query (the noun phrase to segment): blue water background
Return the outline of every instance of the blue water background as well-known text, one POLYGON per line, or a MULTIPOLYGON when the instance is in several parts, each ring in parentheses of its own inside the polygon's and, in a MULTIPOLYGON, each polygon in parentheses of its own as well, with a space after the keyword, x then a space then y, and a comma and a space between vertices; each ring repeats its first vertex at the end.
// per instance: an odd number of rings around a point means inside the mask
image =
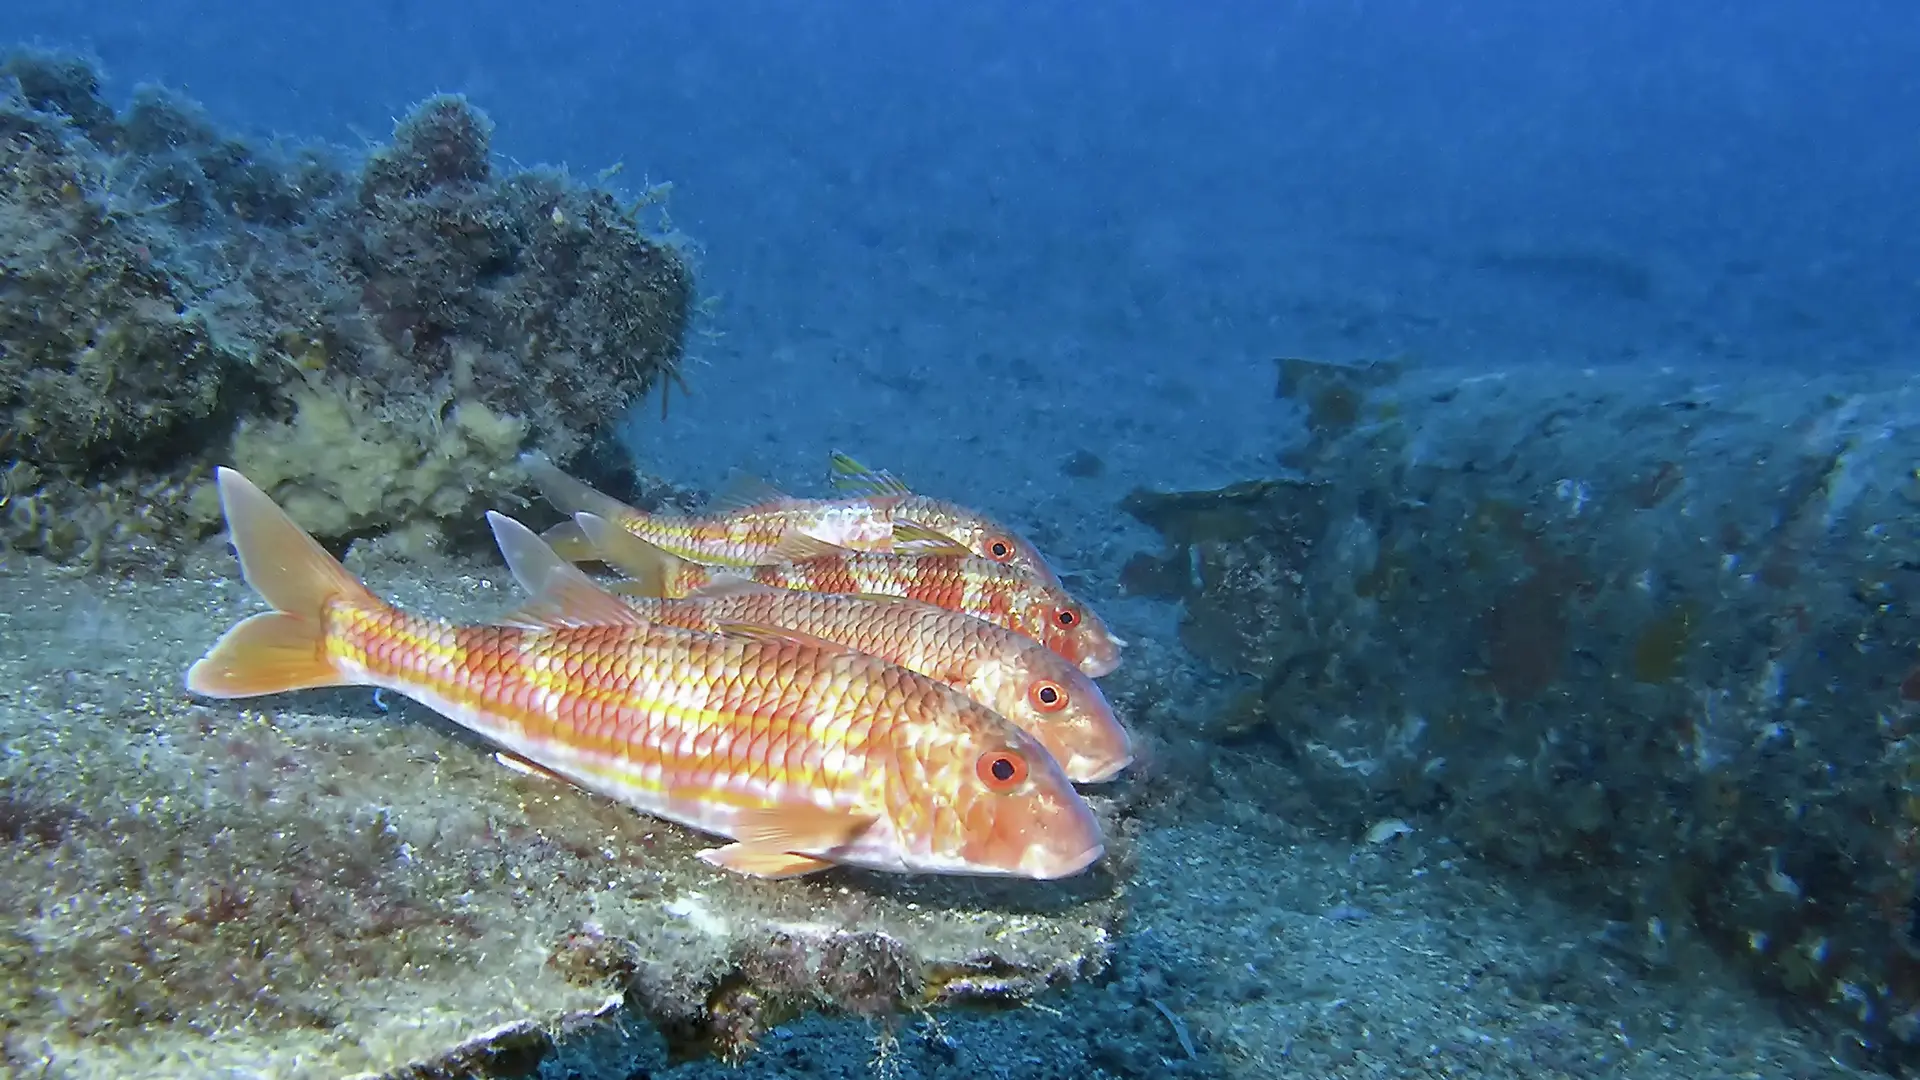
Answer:
POLYGON ((92 48, 123 92, 140 79, 183 85, 228 125, 354 143, 385 137, 395 116, 432 91, 467 92, 499 123, 498 150, 518 162, 565 162, 583 176, 621 162, 620 185, 673 181, 672 222, 700 243, 702 291, 720 296, 719 338, 694 341, 702 400, 638 438, 691 470, 743 467, 816 478, 818 446, 846 443, 964 480, 931 446, 963 429, 992 450, 1062 435, 1166 483, 1220 478, 1174 468, 1154 439, 1204 428, 1220 475, 1250 466, 1271 416, 1271 356, 1399 356, 1466 364, 1655 362, 1805 368, 1914 361, 1920 302, 1920 4, 1881 2, 1261 2, 657 2, 626 4, 337 0, 323 4, 14 0, 0 16, 0 36, 92 48), (1168 408, 1172 424, 1102 431, 1101 417, 1168 408))
POLYGON ((0 38, 88 48, 105 62, 115 97, 146 79, 186 89, 224 126, 364 146, 430 92, 464 91, 496 121, 499 152, 517 163, 562 162, 586 178, 619 162, 624 190, 672 181, 671 224, 696 242, 700 289, 721 303, 690 342, 695 399, 637 414, 633 442, 649 469, 701 484, 741 468, 796 486, 818 483, 827 448, 838 446, 1054 538, 1096 602, 1116 604, 1114 572, 1127 551, 1154 543, 1113 508, 1130 486, 1199 487, 1269 471, 1288 416, 1273 400, 1273 356, 1387 357, 1460 365, 1660 363, 1764 372, 1767 378, 1862 364, 1914 365, 1920 341, 1920 8, 1909 0, 1496 0, 1450 3, 1399 0, 878 3, 849 0, 659 0, 630 4, 342 0, 294 5, 173 0, 6 0, 0 38), (1064 479, 1058 463, 1081 449, 1107 464, 1100 478, 1064 479))

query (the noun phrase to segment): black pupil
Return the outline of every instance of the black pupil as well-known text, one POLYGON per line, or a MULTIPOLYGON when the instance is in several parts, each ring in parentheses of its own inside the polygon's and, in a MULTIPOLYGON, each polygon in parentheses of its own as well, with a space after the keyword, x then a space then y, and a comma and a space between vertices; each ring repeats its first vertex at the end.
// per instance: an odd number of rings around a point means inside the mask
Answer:
POLYGON ((992 545, 991 551, 996 557, 1003 558, 1009 554, 1009 550, 1006 544, 997 542, 992 545))
POLYGON ((1072 626, 1076 620, 1075 615, 1070 611, 1062 611, 1058 613, 1058 622, 1063 626, 1072 626))
POLYGON ((994 760, 990 766, 990 770, 995 779, 1001 782, 1011 781, 1015 773, 1015 766, 1008 758, 1002 757, 994 760))
POLYGON ((1039 692, 1039 698, 1043 704, 1054 704, 1058 699, 1058 692, 1054 689, 1050 687, 1044 687, 1039 692))

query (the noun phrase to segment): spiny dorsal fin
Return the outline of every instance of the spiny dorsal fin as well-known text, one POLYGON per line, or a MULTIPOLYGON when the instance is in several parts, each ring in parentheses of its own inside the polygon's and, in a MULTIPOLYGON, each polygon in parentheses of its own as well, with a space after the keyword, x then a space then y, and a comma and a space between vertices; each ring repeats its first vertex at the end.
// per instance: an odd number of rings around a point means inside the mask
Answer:
POLYGON ((725 516, 744 511, 777 508, 791 502, 790 497, 769 482, 751 475, 737 474, 728 479, 719 491, 701 510, 702 515, 725 516))
POLYGON ((582 571, 556 554, 540 537, 518 521, 492 510, 486 515, 504 560, 519 586, 532 596, 526 603, 498 619, 497 624, 531 629, 548 629, 592 625, 646 626, 649 622, 633 608, 598 585, 582 571))
POLYGON ((968 556, 973 554, 972 550, 948 535, 918 524, 896 520, 892 525, 891 534, 892 549, 894 554, 958 556, 968 556))
POLYGON ((765 642, 806 645, 832 654, 850 654, 858 651, 845 644, 788 628, 763 624, 724 621, 717 624, 717 630, 722 633, 765 642))
POLYGON ((837 490, 847 494, 869 497, 889 497, 910 495, 911 491, 904 482, 885 471, 871 469, 842 452, 835 449, 830 455, 829 482, 837 490))

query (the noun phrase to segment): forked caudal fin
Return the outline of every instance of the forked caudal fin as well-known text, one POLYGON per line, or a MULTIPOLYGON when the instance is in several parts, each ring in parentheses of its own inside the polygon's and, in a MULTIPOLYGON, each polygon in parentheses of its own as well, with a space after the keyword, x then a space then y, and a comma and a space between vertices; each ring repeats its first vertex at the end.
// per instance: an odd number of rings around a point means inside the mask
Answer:
POLYGON ((602 516, 589 512, 579 512, 574 515, 574 522, 599 559, 631 579, 630 594, 645 597, 666 597, 675 574, 684 560, 628 532, 602 516))
POLYGON ((262 491, 237 471, 223 467, 217 471, 217 484, 229 533, 247 583, 275 610, 249 617, 230 629, 186 674, 186 689, 196 694, 217 698, 241 698, 309 688, 349 684, 327 656, 325 612, 337 601, 379 609, 386 606, 262 491))
POLYGON ((645 625, 647 620, 621 600, 600 587, 588 575, 562 557, 538 535, 517 520, 492 510, 486 516, 501 554, 517 584, 531 596, 527 603, 499 620, 504 624, 536 629, 586 625, 645 625))
POLYGON ((519 462, 546 499, 561 513, 570 515, 583 510, 618 520, 621 516, 639 514, 638 510, 604 493, 560 469, 541 452, 528 452, 521 455, 519 462))

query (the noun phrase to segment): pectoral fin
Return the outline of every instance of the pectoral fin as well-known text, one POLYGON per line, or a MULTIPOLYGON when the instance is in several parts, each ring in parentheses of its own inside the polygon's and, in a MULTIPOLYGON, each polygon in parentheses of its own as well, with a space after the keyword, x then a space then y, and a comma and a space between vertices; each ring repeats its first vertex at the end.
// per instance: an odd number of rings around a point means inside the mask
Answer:
POLYGON ((703 861, 746 875, 770 878, 790 877, 815 872, 835 865, 830 857, 802 852, 828 853, 849 843, 876 820, 869 815, 802 804, 743 810, 734 823, 735 843, 699 853, 703 861))
POLYGON ((968 556, 974 554, 968 547, 944 533, 910 522, 894 521, 891 536, 893 552, 899 554, 954 556, 968 556))
POLYGON ((851 555, 850 550, 806 533, 794 531, 786 534, 766 556, 766 562, 774 564, 800 562, 810 559, 851 555))
POLYGON ((792 878, 830 868, 835 864, 828 861, 807 856, 758 850, 737 843, 700 852, 698 857, 709 864, 744 875, 773 880, 792 878))
POLYGON ((733 833, 735 839, 745 846, 782 851, 826 851, 841 847, 850 842, 875 821, 871 815, 804 804, 743 810, 736 818, 733 833))
POLYGON ((801 644, 830 653, 852 654, 859 651, 843 643, 788 628, 770 625, 739 622, 720 622, 717 628, 719 632, 766 642, 801 644))

